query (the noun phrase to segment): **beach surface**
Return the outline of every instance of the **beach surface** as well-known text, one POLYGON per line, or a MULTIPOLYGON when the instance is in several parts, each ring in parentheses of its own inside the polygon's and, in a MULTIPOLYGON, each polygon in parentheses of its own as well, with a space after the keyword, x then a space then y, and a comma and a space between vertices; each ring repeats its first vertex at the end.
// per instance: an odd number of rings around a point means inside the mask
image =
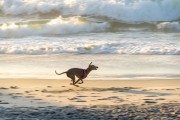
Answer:
POLYGON ((172 79, 168 80, 88 80, 88 79, 84 81, 84 84, 79 84, 79 87, 74 86, 70 85, 70 80, 57 80, 35 79, 0 79, 0 115, 1 119, 43 119, 47 120, 52 119, 180 119, 180 80, 176 80, 172 79))
POLYGON ((180 0, 81 0, 0 0, 0 120, 83 120, 85 119, 92 120, 180 120, 180 20, 180 0), (92 65, 99 66, 98 70, 93 70, 79 87, 70 85, 70 81, 65 74, 61 75, 55 75, 55 70, 59 73, 66 71, 71 68, 79 68, 86 69, 92 61, 92 65))

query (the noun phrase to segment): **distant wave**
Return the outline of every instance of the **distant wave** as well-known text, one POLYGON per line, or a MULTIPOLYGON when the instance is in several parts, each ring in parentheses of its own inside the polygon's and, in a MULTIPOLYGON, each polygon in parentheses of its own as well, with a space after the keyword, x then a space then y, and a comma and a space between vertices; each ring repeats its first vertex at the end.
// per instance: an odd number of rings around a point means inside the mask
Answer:
POLYGON ((51 14, 56 12, 58 14, 62 16, 66 15, 71 16, 99 16, 111 18, 117 20, 133 22, 138 21, 144 22, 157 21, 168 21, 179 20, 180 18, 180 1, 178 0, 1 0, 0 3, 0 11, 5 15, 21 15, 42 14, 47 14, 51 17, 51 14))
POLYGON ((81 37, 75 36, 71 37, 69 36, 68 38, 64 37, 59 38, 59 37, 51 39, 50 37, 34 37, 18 39, 7 39, 3 41, 0 41, 1 46, 0 49, 0 54, 34 54, 38 55, 47 54, 115 54, 142 55, 180 55, 180 43, 177 41, 157 41, 156 38, 151 38, 153 39, 148 38, 144 40, 143 38, 133 39, 132 40, 127 37, 123 39, 124 38, 117 39, 119 40, 114 40, 111 38, 107 39, 108 36, 100 37, 99 38, 89 37, 85 36, 85 39, 82 35, 81 37), (155 39, 156 42, 152 41, 155 39))

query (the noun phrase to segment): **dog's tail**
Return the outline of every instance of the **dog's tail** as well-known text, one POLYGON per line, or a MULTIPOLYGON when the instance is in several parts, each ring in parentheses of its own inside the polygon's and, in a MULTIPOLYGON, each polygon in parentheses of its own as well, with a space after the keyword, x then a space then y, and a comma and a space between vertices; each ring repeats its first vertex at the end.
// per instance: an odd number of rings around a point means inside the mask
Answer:
POLYGON ((55 69, 55 73, 58 75, 61 75, 65 73, 66 73, 68 72, 57 73, 55 69))

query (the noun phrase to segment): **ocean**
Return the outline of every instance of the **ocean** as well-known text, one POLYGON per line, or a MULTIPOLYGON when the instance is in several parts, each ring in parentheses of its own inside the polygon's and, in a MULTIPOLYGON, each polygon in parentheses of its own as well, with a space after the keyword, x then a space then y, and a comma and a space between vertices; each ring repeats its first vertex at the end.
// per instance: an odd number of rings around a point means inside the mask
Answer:
POLYGON ((125 79, 176 79, 180 78, 180 0, 0 0, 0 78, 27 78, 50 79, 67 79, 65 75, 57 76, 53 71, 63 72, 73 67, 86 68, 91 61, 100 68, 96 71, 94 71, 86 78, 91 80, 112 79, 118 80, 125 79))

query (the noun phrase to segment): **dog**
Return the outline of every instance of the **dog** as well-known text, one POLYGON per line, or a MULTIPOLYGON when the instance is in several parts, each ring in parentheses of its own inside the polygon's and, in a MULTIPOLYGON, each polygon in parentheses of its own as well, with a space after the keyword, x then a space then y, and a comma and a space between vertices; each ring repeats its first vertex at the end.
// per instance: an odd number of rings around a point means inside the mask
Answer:
POLYGON ((67 72, 57 73, 55 69, 55 73, 58 75, 61 75, 65 73, 66 73, 67 77, 69 77, 71 79, 72 83, 69 84, 77 86, 76 84, 80 81, 82 81, 78 84, 82 84, 83 83, 83 79, 85 79, 92 70, 96 70, 99 68, 96 66, 91 64, 93 63, 91 62, 88 67, 87 69, 77 68, 72 68, 66 71, 67 72), (76 82, 75 77, 79 78, 78 79, 76 82))

